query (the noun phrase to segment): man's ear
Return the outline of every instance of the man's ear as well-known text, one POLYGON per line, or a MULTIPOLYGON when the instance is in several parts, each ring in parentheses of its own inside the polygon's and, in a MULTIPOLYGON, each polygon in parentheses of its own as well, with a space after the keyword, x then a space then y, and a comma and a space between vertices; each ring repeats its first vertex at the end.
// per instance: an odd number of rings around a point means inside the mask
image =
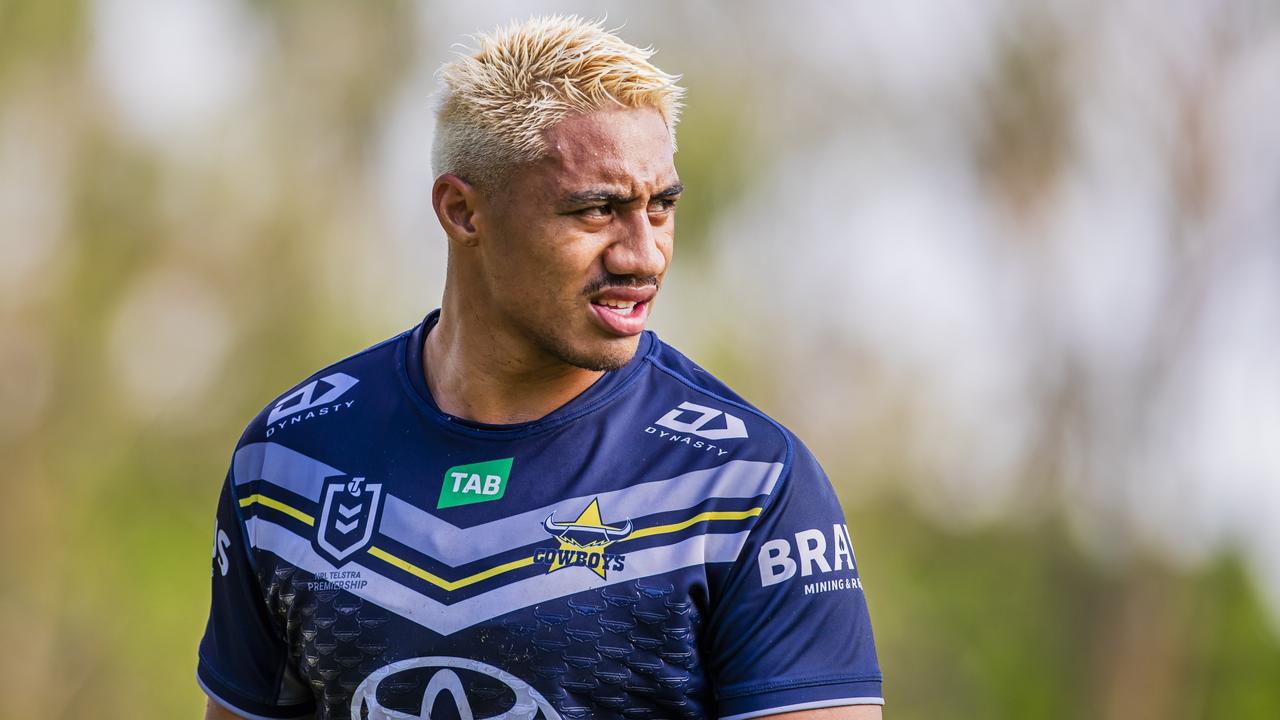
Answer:
POLYGON ((471 184, 454 174, 443 174, 434 181, 432 197, 434 210, 441 225, 450 238, 467 246, 475 246, 479 241, 479 235, 475 221, 475 217, 480 199, 478 190, 471 184))

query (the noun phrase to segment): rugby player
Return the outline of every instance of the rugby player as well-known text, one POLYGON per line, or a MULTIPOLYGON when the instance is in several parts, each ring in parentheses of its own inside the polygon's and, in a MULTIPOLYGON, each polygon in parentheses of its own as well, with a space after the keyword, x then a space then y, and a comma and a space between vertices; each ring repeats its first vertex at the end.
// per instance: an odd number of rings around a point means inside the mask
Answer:
POLYGON ((644 328, 672 258, 676 207, 683 189, 672 160, 682 90, 641 51, 593 22, 551 16, 518 23, 478 38, 478 49, 445 66, 434 147, 433 206, 449 240, 443 305, 413 329, 321 370, 273 401, 250 423, 236 449, 217 509, 209 622, 199 649, 198 681, 209 697, 206 718, 757 718, 880 718, 881 677, 852 545, 836 495, 813 455, 796 437, 644 328))

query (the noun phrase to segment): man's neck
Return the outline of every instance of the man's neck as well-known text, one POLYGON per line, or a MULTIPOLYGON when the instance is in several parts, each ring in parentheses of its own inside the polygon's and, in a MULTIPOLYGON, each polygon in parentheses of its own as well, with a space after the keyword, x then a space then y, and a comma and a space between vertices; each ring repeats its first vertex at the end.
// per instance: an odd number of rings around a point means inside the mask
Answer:
POLYGON ((522 352, 513 347, 516 343, 509 338, 496 338, 490 333, 478 333, 467 327, 465 320, 442 310, 439 320, 423 339, 422 368, 433 399, 443 413, 475 422, 490 424, 512 424, 537 420, 559 408, 587 389, 602 376, 602 372, 583 369, 527 349, 522 352))

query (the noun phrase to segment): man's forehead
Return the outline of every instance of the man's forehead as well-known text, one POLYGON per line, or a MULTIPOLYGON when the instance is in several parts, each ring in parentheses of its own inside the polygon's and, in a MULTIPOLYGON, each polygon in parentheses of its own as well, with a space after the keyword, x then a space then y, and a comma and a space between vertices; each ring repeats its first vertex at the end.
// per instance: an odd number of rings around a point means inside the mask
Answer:
POLYGON ((663 185, 675 182, 672 140, 667 126, 657 111, 648 109, 603 110, 568 118, 546 132, 547 155, 541 163, 560 190, 578 190, 585 184, 631 188, 637 185, 663 185))

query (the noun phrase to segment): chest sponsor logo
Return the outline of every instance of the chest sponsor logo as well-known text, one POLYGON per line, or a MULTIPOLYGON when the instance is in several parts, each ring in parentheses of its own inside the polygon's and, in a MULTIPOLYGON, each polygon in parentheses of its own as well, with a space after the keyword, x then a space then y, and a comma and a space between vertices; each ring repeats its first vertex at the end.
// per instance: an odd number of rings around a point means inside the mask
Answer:
POLYGON ((606 552, 609 545, 631 535, 633 525, 629 519, 620 525, 609 525, 602 522, 598 499, 594 499, 574 520, 564 522, 554 520, 554 513, 546 518, 543 523, 544 529, 558 540, 558 548, 540 548, 534 551, 533 560, 536 564, 546 565, 548 573, 570 567, 585 567, 606 580, 608 570, 622 571, 625 561, 625 555, 606 552))
POLYGON ((452 467, 445 471, 442 488, 437 505, 437 509, 497 500, 503 497, 513 463, 514 457, 452 467))
POLYGON ((690 402, 683 402, 645 428, 645 432, 666 441, 687 446, 696 450, 715 453, 717 457, 731 452, 720 444, 727 441, 750 437, 742 418, 720 410, 690 402))
POLYGON ((805 595, 837 589, 862 589, 861 581, 857 576, 830 578, 824 576, 843 571, 847 574, 856 572, 855 561, 847 525, 833 524, 829 533, 817 528, 796 532, 793 537, 771 539, 762 544, 757 556, 757 561, 762 587, 768 587, 793 579, 797 574, 802 578, 818 577, 805 585, 805 595))
POLYGON ((323 491, 323 503, 320 519, 316 526, 315 547, 320 554, 339 566, 345 563, 349 557, 368 546, 378 523, 382 502, 382 485, 367 483, 364 477, 339 476, 326 479, 323 491))
POLYGON ((472 704, 484 704, 485 717, 506 720, 561 720, 561 716, 539 692, 521 679, 496 667, 471 659, 441 656, 409 659, 393 663, 373 672, 358 685, 353 695, 350 710, 351 717, 372 720, 429 720, 440 703, 452 703, 453 707, 440 709, 449 717, 471 720, 477 716, 472 704), (420 702, 410 707, 386 707, 379 701, 380 689, 383 697, 405 694, 405 689, 425 680, 426 685, 420 702), (490 703, 505 707, 491 708, 490 703))
POLYGON ((356 400, 341 400, 342 396, 360 381, 354 377, 340 372, 324 376, 301 387, 280 399, 268 415, 268 427, 265 434, 269 436, 291 425, 334 414, 350 408, 356 400))

